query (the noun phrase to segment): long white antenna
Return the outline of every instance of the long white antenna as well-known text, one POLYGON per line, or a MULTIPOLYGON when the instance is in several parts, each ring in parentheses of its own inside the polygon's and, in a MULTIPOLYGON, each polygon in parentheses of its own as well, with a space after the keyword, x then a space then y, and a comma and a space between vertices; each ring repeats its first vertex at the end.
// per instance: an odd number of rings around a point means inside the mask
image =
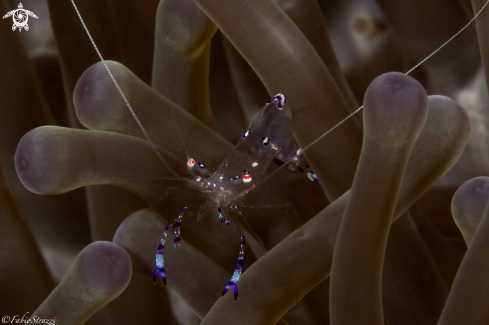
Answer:
POLYGON ((181 179, 181 178, 170 166, 162 156, 157 147, 152 140, 144 127, 140 121, 126 97, 113 75, 111 71, 107 65, 94 41, 74 1, 75 0, 71 0, 72 4, 92 44, 111 79, 120 94, 133 117, 136 122, 143 133, 145 137, 160 160, 164 165, 176 178, 181 179))
POLYGON ((437 49, 420 62, 412 68, 407 72, 404 74, 408 75, 417 68, 430 58, 449 43, 456 37, 461 33, 476 19, 489 3, 489 0, 484 4, 484 5, 470 21, 460 30, 442 45, 437 49))

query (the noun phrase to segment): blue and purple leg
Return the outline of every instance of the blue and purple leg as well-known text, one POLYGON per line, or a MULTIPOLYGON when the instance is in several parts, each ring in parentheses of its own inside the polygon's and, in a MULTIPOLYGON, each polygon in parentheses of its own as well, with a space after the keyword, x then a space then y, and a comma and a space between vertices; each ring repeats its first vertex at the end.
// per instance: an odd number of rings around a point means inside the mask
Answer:
POLYGON ((153 274, 153 284, 156 284, 156 280, 159 273, 163 282, 166 286, 166 276, 164 267, 163 252, 164 248, 164 244, 160 242, 156 256, 156 268, 153 274))
POLYGON ((180 247, 180 241, 181 225, 183 214, 184 209, 188 208, 186 206, 182 206, 184 207, 181 207, 179 215, 177 220, 176 221, 175 226, 174 247, 176 246, 180 247))
POLYGON ((236 301, 238 297, 238 292, 237 283, 239 280, 240 276, 242 272, 244 255, 245 242, 245 238, 243 235, 241 238, 241 245, 240 252, 238 258, 237 266, 232 276, 232 277, 224 289, 222 293, 223 297, 228 291, 232 286, 234 289, 234 301, 236 301))
POLYGON ((165 226, 165 229, 163 233, 163 237, 160 242, 158 248, 156 255, 156 268, 153 274, 153 282, 155 285, 158 274, 160 274, 163 282, 166 286, 166 276, 164 266, 164 261, 163 257, 164 249, 164 245, 167 237, 168 231, 172 225, 173 224, 169 223, 165 226))
POLYGON ((228 225, 230 225, 233 223, 230 221, 225 219, 222 214, 222 210, 221 210, 220 206, 217 206, 218 214, 219 220, 220 218, 221 223, 228 225))

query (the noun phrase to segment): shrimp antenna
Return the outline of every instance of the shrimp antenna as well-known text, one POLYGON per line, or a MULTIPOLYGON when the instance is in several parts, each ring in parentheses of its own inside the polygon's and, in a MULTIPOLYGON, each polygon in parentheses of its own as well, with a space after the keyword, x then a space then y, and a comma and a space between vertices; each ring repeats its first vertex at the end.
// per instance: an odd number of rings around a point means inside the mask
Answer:
MULTIPOLYGON (((241 192, 236 195, 235 198, 241 197, 245 195, 262 183, 273 177, 276 173, 302 154, 311 147, 330 133, 335 129, 341 125, 352 117, 357 113, 362 110, 364 106, 362 105, 324 133, 305 147, 298 150, 296 154, 285 162, 284 164, 280 166, 261 180, 248 189, 241 192)), ((483 5, 483 6, 466 25, 455 34, 449 39, 411 69, 404 74, 408 75, 429 59, 443 48, 472 24, 485 8, 489 4, 489 0, 483 5)))
POLYGON ((99 50, 88 29, 74 1, 75 0, 71 0, 73 6, 93 46, 98 56, 103 64, 111 79, 120 94, 133 117, 136 122, 143 133, 145 137, 150 144, 153 150, 163 164, 176 178, 181 179, 181 177, 174 171, 163 157, 154 143, 146 130, 140 121, 136 114, 119 85, 105 61, 99 50))

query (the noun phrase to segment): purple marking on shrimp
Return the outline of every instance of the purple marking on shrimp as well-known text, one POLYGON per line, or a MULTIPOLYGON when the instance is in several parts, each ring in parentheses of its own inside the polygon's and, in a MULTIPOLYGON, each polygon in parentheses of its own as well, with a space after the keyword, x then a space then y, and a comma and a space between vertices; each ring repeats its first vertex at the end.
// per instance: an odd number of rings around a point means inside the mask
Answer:
POLYGON ((174 247, 177 246, 179 247, 180 245, 181 221, 182 223, 183 211, 188 207, 184 206, 182 208, 181 206, 180 212, 178 218, 175 223, 175 230, 174 243, 174 247))
POLYGON ((235 283, 231 281, 229 281, 227 285, 225 287, 222 293, 222 296, 224 296, 231 287, 236 286, 236 283, 235 283))
POLYGON ((270 101, 266 103, 268 104, 270 103, 274 100, 277 99, 278 102, 277 105, 278 108, 281 109, 283 108, 283 104, 287 103, 286 102, 286 96, 283 94, 280 93, 271 98, 270 101))
MULTIPOLYGON (((153 274, 153 283, 156 283, 157 275, 160 274, 163 282, 166 286, 166 275, 164 267, 164 255, 163 257, 164 250, 164 246, 168 233, 168 231, 172 225, 171 221, 170 223, 166 224, 163 234, 162 238, 159 244, 156 255, 156 268, 153 274)), ((175 223, 175 229, 174 246, 180 246, 180 231, 182 218, 184 209, 186 209, 186 206, 182 206, 180 210, 179 216, 175 223)))
POLYGON ((198 163, 199 167, 203 169, 206 168, 205 165, 201 164, 203 163, 198 163))
POLYGON ((164 236, 163 236, 165 239, 161 239, 161 240, 158 247, 156 257, 156 268, 153 275, 153 283, 156 284, 157 275, 160 274, 163 282, 166 286, 166 276, 164 268, 163 251, 164 253, 164 241, 165 243, 167 232, 170 225, 171 227, 171 223, 170 223, 165 227, 164 236))
POLYGON ((234 287, 234 301, 236 301, 238 297, 238 291, 237 284, 232 281, 229 281, 228 285, 225 288, 222 293, 222 297, 231 287, 234 287))
POLYGON ((158 247, 157 253, 159 254, 163 254, 164 249, 164 245, 161 241, 158 247))
POLYGON ((250 132, 248 129, 243 135, 242 138, 245 139, 249 136, 250 132))
POLYGON ((263 137, 262 140, 262 142, 264 146, 268 146, 268 145, 270 141, 271 140, 267 137, 263 137))
POLYGON ((234 301, 236 301, 238 297, 238 292, 237 283, 239 280, 240 276, 242 272, 244 255, 245 242, 245 238, 243 235, 241 238, 241 246, 238 258, 238 261, 237 266, 232 276, 232 277, 224 289, 222 293, 223 297, 231 287, 234 287, 234 301))
MULTIPOLYGON (((180 236, 177 234, 175 234, 174 239, 174 245, 179 245, 180 243, 180 236)), ((178 220, 176 223, 176 226, 174 226, 178 229, 179 229, 181 224, 178 220)))
POLYGON ((274 157, 273 162, 279 166, 282 166, 285 162, 277 158, 275 158, 274 157))
POLYGON ((225 219, 223 215, 222 216, 222 211, 220 207, 221 206, 217 206, 218 214, 219 220, 220 218, 221 223, 228 225, 230 225, 233 223, 230 221, 225 219))
POLYGON ((156 280, 158 273, 161 275, 162 281, 164 284, 165 285, 167 284, 165 271, 164 268, 160 268, 158 266, 154 272, 153 277, 153 284, 156 284, 156 280))

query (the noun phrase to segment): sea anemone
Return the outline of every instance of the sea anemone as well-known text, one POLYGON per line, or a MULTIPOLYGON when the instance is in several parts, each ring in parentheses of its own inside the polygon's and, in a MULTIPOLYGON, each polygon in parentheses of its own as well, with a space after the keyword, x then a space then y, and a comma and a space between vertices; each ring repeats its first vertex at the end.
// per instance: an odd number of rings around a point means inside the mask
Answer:
MULTIPOLYGON (((29 32, 15 33, 5 24, 0 30, 0 43, 9 50, 0 51, 1 143, 0 224, 2 249, 0 311, 11 320, 16 315, 56 320, 61 324, 137 323, 332 324, 346 323, 433 324, 487 323, 487 317, 481 313, 489 288, 484 287, 487 220, 488 178, 474 178, 489 173, 489 159, 486 152, 488 95, 485 82, 489 12, 485 9, 474 24, 408 76, 396 71, 406 72, 465 26, 486 0, 461 1, 403 1, 227 0, 98 1, 80 0, 77 4, 93 38, 125 97, 119 92, 93 48, 70 2, 47 0, 49 13, 43 2, 24 2, 24 8, 37 12, 40 19, 32 22, 29 32), (291 110, 293 133, 323 188, 283 169, 247 196, 247 204, 240 209, 252 228, 251 250, 245 252, 245 270, 239 282, 239 300, 221 293, 235 267, 239 249, 239 232, 207 216, 183 221, 181 249, 165 249, 168 285, 151 285, 155 252, 166 224, 175 219, 182 204, 198 205, 201 197, 182 186, 159 159, 137 121, 141 123, 167 163, 179 176, 186 173, 187 152, 213 170, 218 167, 264 102, 277 93, 285 93, 291 110), (459 232, 449 211, 453 194, 463 182, 451 205, 459 232), (334 127, 359 108, 361 102, 365 109, 334 127), (136 121, 125 100, 134 108, 136 121)), ((1 2, 2 13, 12 9, 1 2)))

